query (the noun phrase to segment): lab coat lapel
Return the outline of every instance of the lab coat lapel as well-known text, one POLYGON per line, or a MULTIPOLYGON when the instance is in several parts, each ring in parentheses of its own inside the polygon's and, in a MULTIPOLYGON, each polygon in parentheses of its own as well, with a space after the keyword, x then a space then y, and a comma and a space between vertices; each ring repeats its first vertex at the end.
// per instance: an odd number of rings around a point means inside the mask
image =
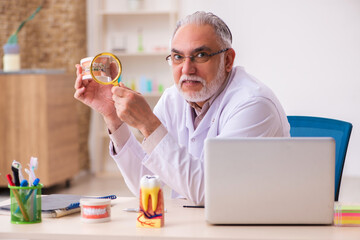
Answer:
POLYGON ((191 106, 188 104, 186 104, 185 111, 186 122, 186 126, 189 132, 189 136, 193 135, 194 129, 193 119, 191 106))

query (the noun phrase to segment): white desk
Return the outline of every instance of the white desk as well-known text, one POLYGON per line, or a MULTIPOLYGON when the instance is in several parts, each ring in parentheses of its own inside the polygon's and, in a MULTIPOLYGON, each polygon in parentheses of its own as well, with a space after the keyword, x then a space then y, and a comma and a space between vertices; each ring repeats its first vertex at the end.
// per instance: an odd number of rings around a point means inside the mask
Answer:
POLYGON ((79 213, 56 219, 44 218, 42 223, 26 225, 18 225, 10 223, 10 216, 0 215, 0 239, 83 239, 89 240, 94 239, 98 240, 127 239, 203 239, 261 239, 265 240, 284 239, 308 240, 317 239, 331 240, 335 239, 348 240, 360 240, 360 227, 311 226, 213 226, 206 223, 204 219, 204 209, 184 208, 182 207, 186 202, 182 200, 165 200, 165 206, 167 209, 165 216, 165 226, 160 229, 146 229, 136 228, 136 223, 137 213, 125 212, 121 209, 138 206, 138 200, 135 198, 118 198, 111 210, 112 217, 110 222, 90 224, 81 222, 79 213))

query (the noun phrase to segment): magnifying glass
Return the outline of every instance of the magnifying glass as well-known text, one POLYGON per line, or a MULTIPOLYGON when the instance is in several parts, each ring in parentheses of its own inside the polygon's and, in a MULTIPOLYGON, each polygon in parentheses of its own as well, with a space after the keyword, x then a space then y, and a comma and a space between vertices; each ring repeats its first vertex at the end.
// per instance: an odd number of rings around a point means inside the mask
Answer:
POLYGON ((93 79, 100 84, 106 85, 110 85, 110 84, 118 86, 121 79, 122 67, 120 60, 114 54, 106 52, 104 52, 97 55, 91 60, 90 67, 90 72, 92 79, 93 79))

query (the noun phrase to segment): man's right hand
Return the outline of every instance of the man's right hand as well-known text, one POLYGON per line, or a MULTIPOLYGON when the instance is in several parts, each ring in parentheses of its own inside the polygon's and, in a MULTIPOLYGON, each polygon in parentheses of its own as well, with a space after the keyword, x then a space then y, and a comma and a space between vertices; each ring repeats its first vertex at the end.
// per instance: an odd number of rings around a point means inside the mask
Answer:
POLYGON ((123 122, 118 118, 112 97, 112 85, 103 85, 98 83, 92 79, 88 79, 82 80, 82 70, 81 66, 77 63, 76 68, 77 77, 75 83, 75 92, 74 97, 98 112, 103 116, 106 123, 110 131, 110 132, 114 132, 123 122))

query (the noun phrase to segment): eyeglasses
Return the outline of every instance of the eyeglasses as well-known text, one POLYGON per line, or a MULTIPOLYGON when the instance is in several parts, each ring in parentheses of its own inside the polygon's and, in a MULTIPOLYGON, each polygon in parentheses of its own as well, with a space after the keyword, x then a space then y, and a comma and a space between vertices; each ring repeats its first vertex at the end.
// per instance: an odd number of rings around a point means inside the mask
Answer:
POLYGON ((170 66, 172 65, 176 65, 180 64, 184 62, 186 58, 189 58, 192 62, 199 63, 204 63, 208 61, 211 57, 221 53, 225 52, 231 48, 226 48, 214 53, 200 52, 196 53, 195 55, 185 56, 177 53, 173 53, 167 56, 166 59, 170 66))

